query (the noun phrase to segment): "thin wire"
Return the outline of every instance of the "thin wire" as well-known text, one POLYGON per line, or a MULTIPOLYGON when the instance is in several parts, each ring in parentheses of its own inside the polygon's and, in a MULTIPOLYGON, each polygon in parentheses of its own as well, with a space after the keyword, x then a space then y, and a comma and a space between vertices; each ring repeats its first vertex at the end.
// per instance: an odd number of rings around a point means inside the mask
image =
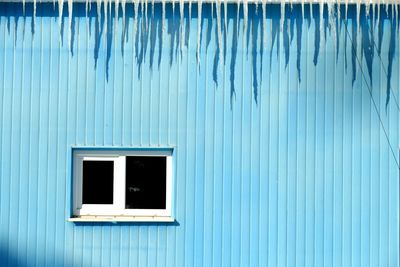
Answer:
POLYGON ((363 77, 366 84, 375 110, 379 119, 380 123, 381 126, 383 130, 387 141, 391 151, 393 157, 398 168, 400 169, 400 166, 393 148, 390 142, 388 134, 383 124, 383 122, 376 103, 373 97, 371 87, 370 87, 365 74, 363 71, 361 63, 357 55, 355 47, 352 39, 347 28, 347 24, 345 22, 345 26, 346 32, 352 44, 353 52, 354 53, 360 68, 363 77))
MULTIPOLYGON (((383 62, 381 55, 374 39, 374 34, 372 28, 373 27, 370 27, 371 37, 373 38, 371 38, 379 58, 384 72, 387 78, 388 77, 389 79, 388 74, 384 65, 383 62)), ((391 83, 389 83, 389 90, 392 95, 394 99, 398 110, 400 111, 399 103, 398 102, 397 98, 394 93, 391 87, 391 83)))

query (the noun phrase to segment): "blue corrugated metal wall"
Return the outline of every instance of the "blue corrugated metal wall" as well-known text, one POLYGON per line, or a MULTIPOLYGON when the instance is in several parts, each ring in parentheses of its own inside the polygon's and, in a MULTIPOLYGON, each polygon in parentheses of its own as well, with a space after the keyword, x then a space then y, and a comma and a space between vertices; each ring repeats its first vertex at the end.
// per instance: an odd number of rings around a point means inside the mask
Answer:
MULTIPOLYGON (((388 18, 381 17, 382 24, 368 33, 365 27, 355 28, 354 16, 337 29, 337 41, 325 22, 326 39, 320 28, 318 16, 306 17, 303 24, 297 5, 280 33, 279 6, 269 5, 266 21, 257 20, 255 6, 250 6, 250 17, 245 31, 243 18, 236 20, 236 6, 230 5, 223 62, 218 62, 216 19, 211 17, 211 5, 203 5, 203 22, 201 26, 200 67, 196 64, 197 22, 196 8, 190 20, 185 7, 184 35, 180 36, 179 7, 173 15, 171 5, 167 6, 166 23, 162 24, 160 4, 155 6, 154 20, 134 22, 130 5, 124 33, 121 16, 116 30, 102 19, 98 28, 93 10, 86 19, 84 5, 75 5, 69 42, 68 17, 64 18, 62 36, 52 4, 38 5, 35 23, 32 18, 32 5, 28 5, 25 17, 21 5, 2 3, 0 9, 0 266, 399 266, 399 172, 397 168, 399 140, 399 33, 388 18), (138 147, 175 147, 174 210, 177 224, 138 223, 104 224, 74 224, 66 221, 71 213, 71 150, 73 146, 138 147), (388 73, 391 78, 391 97, 386 107, 388 73)), ((373 22, 362 19, 364 26, 373 22)))

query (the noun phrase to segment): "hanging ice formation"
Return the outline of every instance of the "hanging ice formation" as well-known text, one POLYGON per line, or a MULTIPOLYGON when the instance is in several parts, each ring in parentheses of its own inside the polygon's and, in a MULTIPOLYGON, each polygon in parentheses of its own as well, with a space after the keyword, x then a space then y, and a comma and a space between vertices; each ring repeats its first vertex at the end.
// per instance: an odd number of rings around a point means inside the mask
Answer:
MULTIPOLYGON (((115 34, 119 23, 119 7, 122 12, 122 34, 125 34, 128 19, 127 14, 131 14, 133 38, 140 38, 145 34, 151 35, 154 43, 155 26, 153 21, 155 14, 155 2, 161 2, 161 31, 157 36, 161 38, 167 29, 171 36, 171 43, 172 49, 181 50, 186 43, 184 38, 190 36, 185 30, 191 28, 192 5, 197 9, 196 55, 197 63, 200 67, 201 51, 203 28, 214 31, 217 45, 215 60, 222 68, 226 63, 226 50, 230 49, 236 53, 237 48, 227 48, 226 43, 228 38, 236 38, 241 35, 247 38, 247 44, 259 38, 250 35, 257 34, 253 27, 261 27, 263 41, 252 47, 266 46, 271 32, 272 46, 283 46, 279 42, 283 39, 284 46, 291 42, 296 28, 296 34, 301 34, 299 28, 304 18, 315 19, 316 34, 315 43, 317 58, 320 45, 327 41, 325 37, 329 35, 334 41, 343 27, 349 27, 355 39, 351 41, 357 42, 357 35, 367 39, 372 42, 369 38, 373 38, 373 30, 381 31, 380 27, 381 19, 391 19, 391 24, 399 26, 399 10, 400 0, 246 0, 213 0, 209 1, 199 0, 158 0, 101 0, 85 0, 86 15, 95 4, 97 11, 96 23, 102 35, 107 35, 108 30, 115 34), (171 19, 166 17, 166 9, 167 3, 171 3, 173 16, 178 29, 170 29, 170 24, 166 30, 166 24, 171 19), (204 5, 209 5, 208 11, 215 20, 203 27, 204 5), (237 14, 228 15, 228 8, 230 4, 237 5, 237 14), (293 16, 293 5, 297 5, 296 10, 300 10, 300 16, 293 16), (368 37, 363 36, 365 31, 363 23, 371 24, 368 28, 368 37), (279 14, 275 17, 266 16, 270 9, 279 14), (261 21, 255 22, 253 16, 261 16, 261 21), (233 29, 236 35, 231 37, 227 32, 233 29), (233 16, 233 26, 228 30, 229 22, 233 16), (179 12, 177 17, 175 11, 175 5, 179 5, 179 12), (271 25, 266 26, 270 19, 274 28, 270 31, 271 25), (366 16, 372 20, 364 23, 366 16), (351 23, 347 22, 351 11, 351 23), (186 15, 189 19, 185 22, 186 15)), ((72 52, 74 2, 79 0, 52 0, 55 5, 57 1, 58 9, 58 22, 60 29, 60 41, 62 41, 62 33, 64 8, 64 4, 67 4, 68 12, 68 46, 72 52)), ((26 0, 22 0, 22 8, 25 15, 25 2, 33 1, 33 11, 32 26, 34 31, 37 0, 26 0)), ((139 53, 138 48, 141 44, 134 44, 134 52, 139 53)), ((231 42, 238 45, 237 39, 231 42)), ((210 40, 211 33, 205 38, 210 40)), ((236 60, 236 54, 230 59, 236 60)), ((393 33, 398 37, 398 30, 393 33)), ((377 48, 375 44, 369 48, 377 48)))

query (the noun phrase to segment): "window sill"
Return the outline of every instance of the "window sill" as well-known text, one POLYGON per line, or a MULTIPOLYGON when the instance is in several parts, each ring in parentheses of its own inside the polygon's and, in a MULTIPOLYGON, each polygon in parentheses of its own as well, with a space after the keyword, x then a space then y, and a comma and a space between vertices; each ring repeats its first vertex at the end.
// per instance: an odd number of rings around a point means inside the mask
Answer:
POLYGON ((67 221, 72 222, 77 222, 82 223, 89 222, 87 223, 94 222, 109 222, 113 223, 124 222, 168 222, 172 223, 176 221, 175 220, 174 218, 169 216, 82 216, 78 217, 73 217, 68 219, 67 221))

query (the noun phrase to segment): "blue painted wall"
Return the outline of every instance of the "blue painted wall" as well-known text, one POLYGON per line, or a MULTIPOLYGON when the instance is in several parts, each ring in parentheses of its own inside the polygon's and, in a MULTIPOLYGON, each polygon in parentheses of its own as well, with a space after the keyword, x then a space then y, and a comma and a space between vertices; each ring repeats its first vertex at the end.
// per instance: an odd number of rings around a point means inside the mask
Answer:
POLYGON ((180 24, 179 6, 166 5, 166 19, 163 23, 160 5, 148 6, 148 20, 141 12, 135 21, 132 5, 128 5, 124 28, 120 9, 118 20, 102 17, 98 20, 94 3, 86 18, 84 4, 75 4, 70 32, 66 5, 61 30, 58 24, 57 4, 38 4, 34 24, 32 5, 27 5, 25 17, 21 5, 0 3, 0 266, 399 266, 399 90, 400 74, 398 21, 391 20, 382 7, 379 21, 366 19, 363 9, 360 25, 356 25, 355 7, 350 7, 347 23, 340 19, 335 36, 327 18, 320 20, 317 5, 312 10, 307 6, 304 20, 299 6, 287 7, 281 30, 280 5, 267 5, 266 20, 262 19, 261 7, 249 6, 249 22, 244 26, 242 6, 238 18, 235 5, 228 5, 228 21, 222 20, 223 50, 219 58, 216 6, 204 5, 198 50, 198 15, 194 6, 190 19, 187 5, 184 11, 184 24, 180 24), (66 221, 71 214, 71 152, 73 146, 108 147, 175 147, 174 208, 175 224, 139 223, 103 224, 75 224, 66 221))

